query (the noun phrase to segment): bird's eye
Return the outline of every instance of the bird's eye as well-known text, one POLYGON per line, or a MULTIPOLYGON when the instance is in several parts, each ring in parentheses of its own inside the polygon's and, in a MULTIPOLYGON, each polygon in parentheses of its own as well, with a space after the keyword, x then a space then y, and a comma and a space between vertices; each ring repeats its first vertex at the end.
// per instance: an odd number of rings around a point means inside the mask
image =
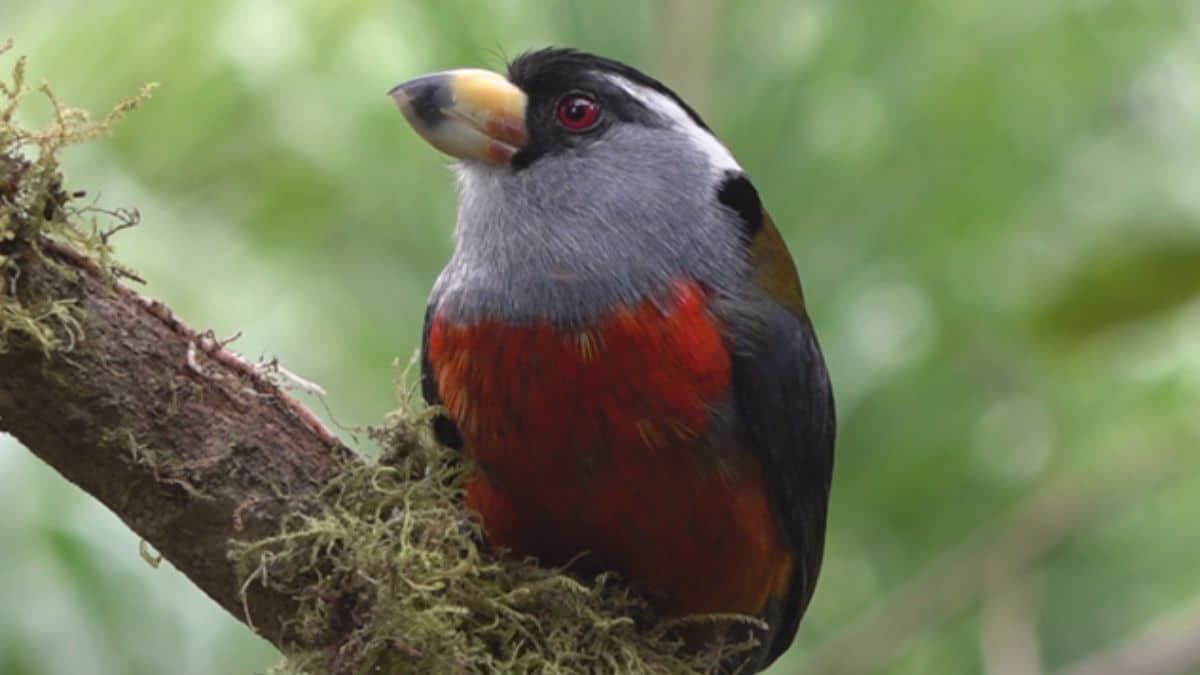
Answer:
POLYGON ((564 96, 559 102, 557 108, 557 117, 560 124, 568 130, 578 132, 586 131, 595 126, 599 119, 600 109, 598 104, 591 98, 582 94, 575 93, 564 96))

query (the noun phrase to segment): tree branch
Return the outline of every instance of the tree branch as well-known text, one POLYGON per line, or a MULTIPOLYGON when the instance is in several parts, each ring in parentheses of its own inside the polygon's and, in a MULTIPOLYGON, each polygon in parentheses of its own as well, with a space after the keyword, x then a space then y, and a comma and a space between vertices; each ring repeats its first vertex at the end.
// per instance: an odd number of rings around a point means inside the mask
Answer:
POLYGON ((280 388, 211 339, 188 328, 161 306, 122 286, 85 257, 43 237, 36 245, 26 242, 13 252, 0 306, 39 312, 53 328, 53 336, 20 331, 11 324, 0 347, 0 426, 72 482, 101 501, 223 607, 277 645, 286 641, 285 623, 294 610, 292 598, 257 585, 249 589, 245 606, 230 555, 230 542, 276 534, 292 500, 311 495, 353 456, 280 388), (49 321, 54 307, 63 312, 56 324, 49 321))

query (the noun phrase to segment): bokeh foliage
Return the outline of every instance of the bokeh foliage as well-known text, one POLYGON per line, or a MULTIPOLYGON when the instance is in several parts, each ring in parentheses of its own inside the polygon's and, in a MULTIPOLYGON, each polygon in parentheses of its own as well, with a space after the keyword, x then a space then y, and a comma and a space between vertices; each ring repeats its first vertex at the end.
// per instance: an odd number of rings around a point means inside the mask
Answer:
MULTIPOLYGON (((862 613, 888 606, 887 596, 1060 477, 1138 465, 1114 457, 1162 457, 1171 480, 1127 479, 1012 583, 987 585, 959 612, 914 622, 902 649, 879 655, 884 673, 1012 672, 1024 648, 1051 671, 1110 645, 1200 594, 1200 481, 1194 463, 1200 351, 1200 3, 1126 0, 847 2, 836 0, 662 3, 209 0, 204 2, 10 0, 0 5, 0 28, 65 100, 100 112, 152 80, 163 87, 113 138, 66 153, 72 187, 86 187, 110 206, 137 206, 145 225, 116 239, 119 256, 149 280, 149 290, 194 324, 227 336, 241 330, 243 353, 272 356, 328 389, 331 416, 346 428, 376 422, 395 403, 390 362, 408 357, 417 341, 425 294, 449 251, 455 197, 446 164, 407 129, 382 92, 411 75, 453 66, 501 66, 506 55, 551 43, 596 50, 680 82, 749 172, 792 246, 837 387, 841 432, 826 572, 797 644, 777 672, 796 672, 862 613), (1018 620, 1033 624, 1035 643, 997 639, 995 608, 1019 587, 1032 598, 1018 620)), ((277 656, 166 567, 153 571, 138 557, 137 540, 103 510, 6 439, 0 445, 0 673, 231 673, 263 671, 277 656)), ((1063 517, 1049 498, 1045 522, 1063 517)))

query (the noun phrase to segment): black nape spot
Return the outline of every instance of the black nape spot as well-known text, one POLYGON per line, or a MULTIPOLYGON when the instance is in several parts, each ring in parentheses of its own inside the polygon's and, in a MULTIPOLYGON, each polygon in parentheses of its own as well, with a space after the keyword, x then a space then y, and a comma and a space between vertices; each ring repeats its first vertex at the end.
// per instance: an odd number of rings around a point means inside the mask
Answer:
POLYGON ((722 204, 736 212, 742 220, 747 240, 752 239, 763 228, 763 215, 761 202, 757 191, 745 174, 731 171, 726 174, 725 179, 718 188, 718 199, 722 204))

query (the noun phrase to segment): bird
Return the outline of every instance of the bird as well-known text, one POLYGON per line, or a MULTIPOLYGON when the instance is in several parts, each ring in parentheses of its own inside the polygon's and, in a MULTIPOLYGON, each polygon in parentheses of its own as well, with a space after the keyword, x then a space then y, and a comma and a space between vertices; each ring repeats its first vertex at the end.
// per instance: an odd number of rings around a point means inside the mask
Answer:
POLYGON ((746 172, 693 108, 661 81, 616 60, 569 48, 551 47, 523 53, 507 64, 506 72, 469 68, 438 72, 406 81, 389 92, 407 122, 430 145, 455 159, 458 199, 453 252, 430 291, 421 346, 421 393, 440 409, 432 424, 437 439, 470 459, 464 501, 479 517, 487 543, 512 555, 586 572, 615 571, 643 594, 657 613, 668 618, 717 613, 750 615, 763 620, 756 650, 733 665, 741 672, 758 672, 789 648, 815 589, 823 555, 836 430, 833 391, 792 256, 746 172))

